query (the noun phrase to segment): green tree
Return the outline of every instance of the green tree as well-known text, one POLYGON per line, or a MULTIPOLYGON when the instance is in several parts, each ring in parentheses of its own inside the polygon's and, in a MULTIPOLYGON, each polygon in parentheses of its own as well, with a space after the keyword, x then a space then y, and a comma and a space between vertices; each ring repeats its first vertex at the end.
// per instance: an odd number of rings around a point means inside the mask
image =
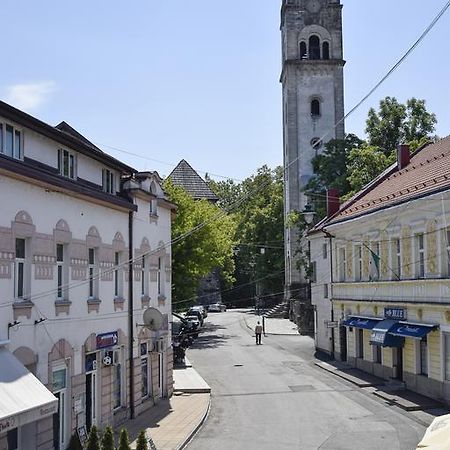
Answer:
POLYGON ((128 433, 126 429, 124 428, 122 428, 120 432, 119 441, 119 445, 117 449, 118 450, 131 450, 128 433))
POLYGON ((234 281, 233 275, 234 269, 233 250, 234 244, 235 224, 232 217, 213 204, 205 200, 194 200, 184 189, 174 186, 171 181, 167 180, 164 186, 170 200, 177 205, 176 217, 172 225, 172 237, 175 241, 172 246, 173 300, 174 309, 184 309, 194 301, 200 279, 209 273, 215 268, 219 268, 224 283, 228 285, 234 281))
POLYGON ((146 435, 144 430, 142 430, 139 434, 138 436, 136 450, 148 450, 148 447, 146 435))
POLYGON ((98 431, 96 426, 94 424, 91 429, 89 433, 89 436, 87 445, 86 449, 89 450, 100 450, 100 445, 98 431))
POLYGON ((237 202, 240 198, 242 194, 242 189, 241 184, 233 180, 229 179, 222 181, 216 181, 208 178, 207 182, 212 191, 220 198, 217 204, 220 207, 227 210, 237 202))
POLYGON ((114 437, 112 428, 109 426, 107 426, 101 440, 101 450, 115 450, 115 448, 114 437))
POLYGON ((397 146, 402 143, 415 143, 419 142, 425 138, 430 138, 435 131, 435 126, 437 122, 435 114, 427 112, 425 101, 414 98, 407 100, 406 104, 399 103, 395 97, 386 97, 380 101, 378 112, 373 107, 369 111, 366 123, 366 131, 368 138, 368 142, 371 146, 378 147, 388 157, 395 151, 397 146))

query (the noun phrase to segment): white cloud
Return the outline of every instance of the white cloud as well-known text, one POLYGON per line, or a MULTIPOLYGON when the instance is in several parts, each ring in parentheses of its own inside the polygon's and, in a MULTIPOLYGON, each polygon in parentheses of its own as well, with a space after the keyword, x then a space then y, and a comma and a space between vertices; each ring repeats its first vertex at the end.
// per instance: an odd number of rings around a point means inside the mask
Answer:
POLYGON ((6 97, 6 102, 17 108, 27 110, 34 109, 38 107, 47 100, 48 96, 55 90, 55 83, 52 81, 45 81, 43 82, 12 85, 8 87, 6 97))

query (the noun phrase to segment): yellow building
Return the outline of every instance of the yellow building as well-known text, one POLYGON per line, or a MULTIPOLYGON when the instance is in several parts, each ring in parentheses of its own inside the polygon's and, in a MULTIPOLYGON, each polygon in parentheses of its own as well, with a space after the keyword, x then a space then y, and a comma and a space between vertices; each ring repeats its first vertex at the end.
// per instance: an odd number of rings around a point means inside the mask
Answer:
MULTIPOLYGON (((312 232, 312 238, 317 239, 318 233, 322 233, 327 243, 331 240, 331 268, 327 279, 317 279, 311 288, 325 283, 331 286, 332 323, 335 327, 333 347, 335 357, 363 370, 386 379, 394 378, 404 382, 407 388, 431 397, 450 402, 450 137, 420 148, 411 158, 407 146, 399 146, 398 161, 341 207, 337 213, 321 222, 312 232)), ((316 323, 318 327, 331 323, 319 317, 316 323)))

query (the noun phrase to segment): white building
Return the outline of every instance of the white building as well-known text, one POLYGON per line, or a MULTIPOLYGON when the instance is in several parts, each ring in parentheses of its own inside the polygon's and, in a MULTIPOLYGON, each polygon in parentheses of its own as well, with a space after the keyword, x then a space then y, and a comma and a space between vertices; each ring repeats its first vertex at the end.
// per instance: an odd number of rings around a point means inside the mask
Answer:
POLYGON ((171 214, 174 206, 165 199, 159 176, 151 172, 140 173, 103 152, 65 123, 52 127, 0 101, 0 196, 1 200, 0 235, 0 449, 65 449, 72 433, 84 433, 92 426, 116 425, 148 409, 159 399, 172 394, 172 357, 168 319, 171 313, 171 214), (150 331, 142 326, 143 311, 151 306, 163 313, 164 323, 160 331, 150 331), (6 373, 5 365, 9 361, 16 369, 6 373), (16 382, 24 383, 22 392, 14 388, 16 382))
POLYGON ((313 301, 317 306, 317 347, 333 352, 336 357, 368 372, 386 379, 396 379, 404 383, 410 390, 450 403, 450 137, 422 147, 411 158, 407 146, 399 146, 397 162, 342 206, 340 210, 317 225, 310 235, 312 249, 331 241, 331 259, 328 254, 329 270, 321 267, 326 264, 318 253, 312 250, 312 258, 323 273, 318 270, 316 282, 312 285, 313 301), (334 341, 330 346, 326 338, 332 337, 326 326, 329 321, 336 322, 334 341), (314 297, 314 292, 321 292, 323 284, 329 284, 328 299, 318 296, 314 297))

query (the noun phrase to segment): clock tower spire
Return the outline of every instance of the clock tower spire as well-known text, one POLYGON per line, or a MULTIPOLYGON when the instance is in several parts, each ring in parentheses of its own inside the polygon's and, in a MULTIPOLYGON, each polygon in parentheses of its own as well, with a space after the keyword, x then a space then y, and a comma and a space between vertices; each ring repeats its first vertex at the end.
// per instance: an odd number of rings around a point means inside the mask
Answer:
MULTIPOLYGON (((343 53, 342 38, 342 6, 339 0, 282 0, 281 14, 282 68, 280 80, 282 87, 283 109, 284 195, 285 222, 292 211, 302 212, 308 202, 303 189, 313 174, 312 163, 313 157, 324 149, 324 143, 334 138, 344 138, 344 124, 341 120, 344 115, 343 53)), ((297 241, 295 230, 286 227, 285 238, 286 299, 301 299, 298 293, 308 291, 300 288, 306 284, 305 276, 296 267, 295 256, 297 241)))

